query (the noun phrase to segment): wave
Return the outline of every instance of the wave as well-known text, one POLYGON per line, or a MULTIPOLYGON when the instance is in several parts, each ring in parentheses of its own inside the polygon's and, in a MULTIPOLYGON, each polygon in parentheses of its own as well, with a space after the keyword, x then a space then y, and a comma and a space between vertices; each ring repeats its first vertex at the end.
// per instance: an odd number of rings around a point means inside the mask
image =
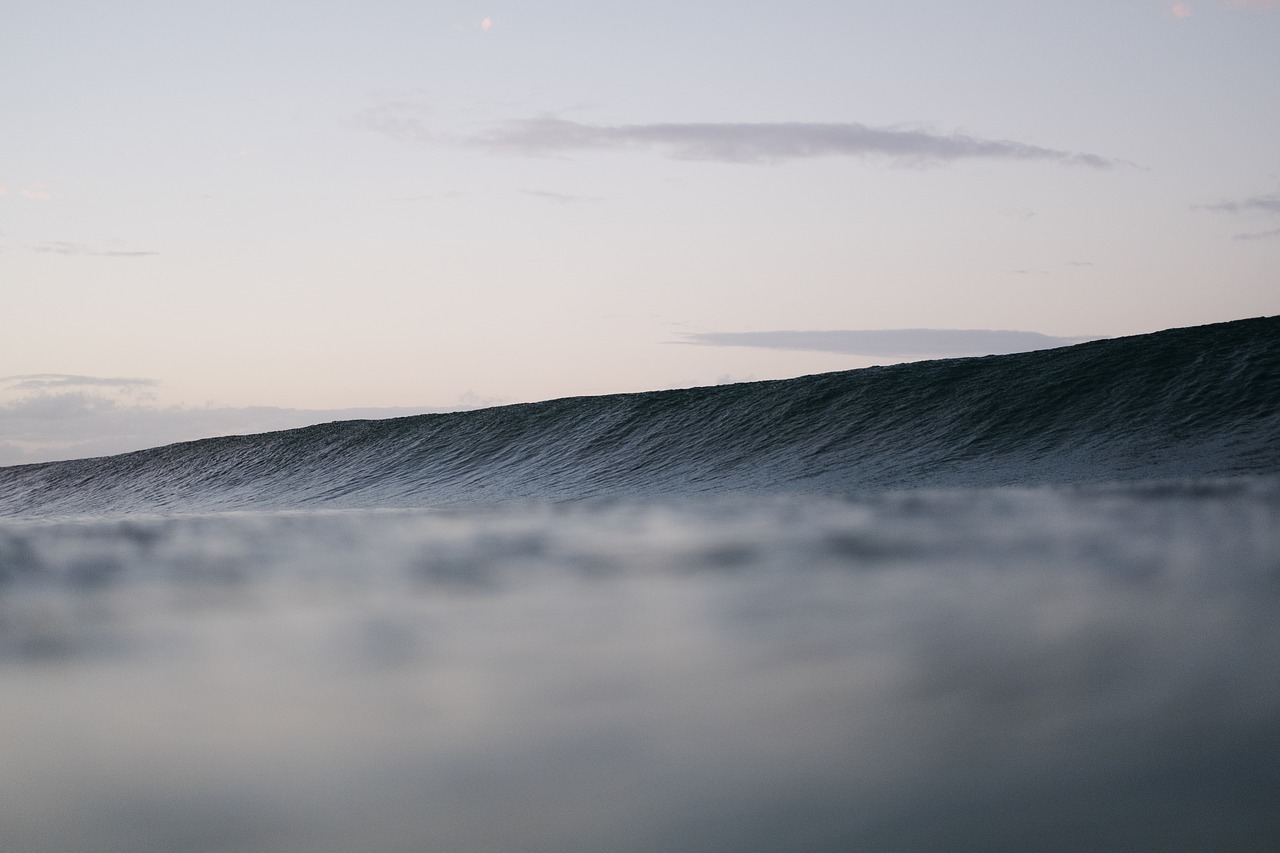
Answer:
POLYGON ((1164 331, 1021 354, 943 360, 724 386, 565 399, 464 412, 332 423, 259 435, 213 438, 109 457, 0 468, 0 515, 19 516, 308 508, 453 507, 522 501, 736 492, 844 493, 925 487, 979 487, 1276 474, 1280 462, 1280 316, 1164 331))

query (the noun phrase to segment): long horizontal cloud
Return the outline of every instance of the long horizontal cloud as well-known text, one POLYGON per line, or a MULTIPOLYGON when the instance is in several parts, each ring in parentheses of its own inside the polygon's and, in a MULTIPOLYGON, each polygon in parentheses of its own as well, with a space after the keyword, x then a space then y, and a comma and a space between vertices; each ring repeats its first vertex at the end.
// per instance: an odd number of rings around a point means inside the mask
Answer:
POLYGON ((1280 229, 1272 229, 1267 231, 1238 233, 1234 235, 1234 240, 1247 241, 1275 238, 1280 237, 1280 229))
MULTIPOLYGON (((1244 199, 1223 201, 1215 204, 1193 205, 1197 209, 1234 214, 1280 214, 1280 191, 1271 193, 1255 195, 1244 199)), ((1238 233, 1234 235, 1234 239, 1240 241, 1249 241, 1274 238, 1280 235, 1280 228, 1259 231, 1238 233)))
POLYGON ((597 203, 603 201, 601 197, 575 195, 543 190, 520 190, 524 194, 536 198, 560 204, 570 204, 597 203))
POLYGON ((746 163, 776 162, 823 157, 879 157, 908 162, 941 162, 967 159, 1033 160, 1108 169, 1123 163, 1094 154, 1065 151, 1008 140, 993 140, 956 133, 946 134, 920 130, 872 127, 857 123, 671 123, 600 125, 572 122, 549 114, 534 118, 512 121, 466 140, 469 144, 495 150, 531 154, 546 154, 577 150, 654 149, 680 159, 746 163))
POLYGON ((945 357, 1014 353, 1072 345, 1089 339, 1078 337, 1056 337, 1028 331, 996 330, 923 329, 892 329, 888 330, 867 330, 716 332, 688 334, 681 343, 708 346, 752 347, 782 350, 815 351, 878 357, 930 356, 945 357))
POLYGON ((0 387, 15 391, 56 391, 77 388, 109 388, 128 391, 154 387, 160 384, 154 379, 130 377, 102 377, 82 375, 44 373, 46 374, 25 374, 0 377, 0 387))
POLYGON ((36 245, 32 247, 35 252, 71 256, 127 257, 141 257, 159 255, 156 251, 102 250, 76 243, 61 241, 56 241, 36 245))
POLYGON ((676 158, 737 163, 764 163, 823 157, 873 157, 909 163, 933 163, 969 159, 1034 160, 1104 169, 1133 164, 1095 154, 1054 149, 1010 140, 988 139, 964 134, 895 127, 873 127, 859 123, 764 122, 760 123, 656 123, 605 125, 570 121, 551 114, 509 121, 467 137, 438 132, 430 126, 431 112, 422 105, 406 101, 393 101, 366 109, 347 122, 348 126, 380 133, 402 142, 418 144, 457 144, 495 151, 539 155, 588 150, 655 150, 676 158))
POLYGON ((1280 214, 1280 192, 1258 195, 1236 201, 1227 201, 1219 203, 1199 206, 1204 209, 1230 213, 1259 212, 1280 214))

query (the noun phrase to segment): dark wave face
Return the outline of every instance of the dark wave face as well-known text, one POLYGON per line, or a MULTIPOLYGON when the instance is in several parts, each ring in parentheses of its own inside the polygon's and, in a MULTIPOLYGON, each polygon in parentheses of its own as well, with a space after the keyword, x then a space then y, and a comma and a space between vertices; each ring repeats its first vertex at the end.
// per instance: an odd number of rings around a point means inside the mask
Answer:
POLYGON ((0 513, 11 515, 192 511, 262 508, 351 508, 457 506, 609 495, 625 497, 733 492, 850 492, 931 486, 994 486, 1268 474, 1280 471, 1280 318, 1258 318, 1013 355, 935 361, 748 384, 583 398, 378 421, 340 422, 269 434, 202 440, 112 457, 0 469, 0 513))

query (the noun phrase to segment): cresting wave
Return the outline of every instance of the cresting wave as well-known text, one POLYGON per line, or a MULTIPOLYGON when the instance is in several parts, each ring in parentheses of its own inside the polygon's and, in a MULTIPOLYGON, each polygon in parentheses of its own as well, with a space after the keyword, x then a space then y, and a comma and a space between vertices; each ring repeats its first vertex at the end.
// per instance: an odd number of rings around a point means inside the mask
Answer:
POLYGON ((726 386, 571 399, 377 421, 347 421, 260 435, 207 439, 111 457, 0 468, 0 515, 17 516, 308 508, 444 507, 602 496, 650 496, 734 492, 848 492, 919 487, 973 487, 1276 474, 1280 463, 1280 316, 1179 329, 1016 355, 944 360, 726 386))

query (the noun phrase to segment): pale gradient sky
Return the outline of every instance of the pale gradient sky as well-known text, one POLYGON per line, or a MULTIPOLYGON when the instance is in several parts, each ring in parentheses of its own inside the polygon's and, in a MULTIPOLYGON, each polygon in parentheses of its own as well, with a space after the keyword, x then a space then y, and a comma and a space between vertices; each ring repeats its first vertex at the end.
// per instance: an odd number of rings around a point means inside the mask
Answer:
POLYGON ((0 464, 113 450, 281 423, 225 419, 227 412, 301 409, 299 424, 348 408, 408 411, 801 375, 916 357, 852 352, 766 346, 769 331, 1014 330, 1064 338, 1116 336, 1280 312, 1280 1, 1255 0, 1024 2, 492 2, 45 1, 5 4, 0 38, 0 464))

